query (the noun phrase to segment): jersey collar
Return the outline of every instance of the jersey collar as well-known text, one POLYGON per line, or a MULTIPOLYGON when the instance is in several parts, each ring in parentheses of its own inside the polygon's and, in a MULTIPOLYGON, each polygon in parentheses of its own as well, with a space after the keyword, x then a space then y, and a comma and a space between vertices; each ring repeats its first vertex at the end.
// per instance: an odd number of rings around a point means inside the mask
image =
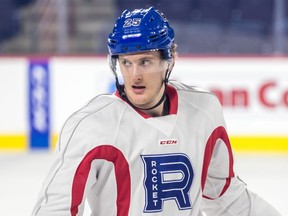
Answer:
MULTIPOLYGON (((170 104, 169 115, 177 114, 178 108, 178 95, 176 89, 172 86, 168 84, 167 83, 166 92, 167 96, 169 99, 170 104)), ((153 117, 149 115, 138 109, 136 109, 132 107, 135 111, 139 113, 142 117, 146 119, 148 118, 152 118, 153 117)), ((120 95, 118 91, 117 92, 116 90, 115 95, 128 104, 120 95)))

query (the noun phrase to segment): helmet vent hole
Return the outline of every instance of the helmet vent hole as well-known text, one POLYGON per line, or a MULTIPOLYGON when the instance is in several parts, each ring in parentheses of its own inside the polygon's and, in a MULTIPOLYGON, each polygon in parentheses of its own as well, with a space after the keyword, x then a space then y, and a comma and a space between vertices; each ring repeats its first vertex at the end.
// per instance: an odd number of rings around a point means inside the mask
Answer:
POLYGON ((164 37, 168 34, 166 33, 168 32, 164 31, 160 33, 160 37, 164 37))
POLYGON ((155 34, 157 35, 153 35, 149 37, 151 41, 157 41, 159 36, 159 34, 155 34))
POLYGON ((117 41, 115 40, 109 40, 109 42, 108 42, 111 46, 115 46, 115 45, 117 41))

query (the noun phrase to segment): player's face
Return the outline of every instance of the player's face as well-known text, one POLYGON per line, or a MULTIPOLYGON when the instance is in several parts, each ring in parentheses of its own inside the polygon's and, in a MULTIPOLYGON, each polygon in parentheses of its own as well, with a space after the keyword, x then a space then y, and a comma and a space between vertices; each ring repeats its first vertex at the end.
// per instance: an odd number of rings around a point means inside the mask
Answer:
POLYGON ((125 91, 128 98, 134 105, 142 109, 149 108, 155 105, 161 98, 163 94, 164 88, 163 82, 168 65, 165 60, 161 59, 159 51, 150 51, 152 52, 136 53, 138 54, 120 55, 119 58, 119 64, 120 68, 124 81, 125 91))

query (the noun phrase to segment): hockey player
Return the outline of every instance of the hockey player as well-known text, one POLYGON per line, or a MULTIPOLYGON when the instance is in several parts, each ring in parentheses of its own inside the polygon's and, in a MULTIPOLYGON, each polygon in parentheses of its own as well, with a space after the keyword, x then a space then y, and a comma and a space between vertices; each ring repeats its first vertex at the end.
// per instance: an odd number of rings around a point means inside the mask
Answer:
POLYGON ((100 95, 91 100, 86 106, 72 115, 66 122, 61 132, 56 150, 57 158, 45 182, 32 216, 54 216, 83 215, 85 200, 88 201, 93 216, 198 216, 204 214, 214 216, 279 216, 276 210, 261 198, 247 189, 245 184, 235 174, 233 168, 233 155, 226 129, 221 107, 216 97, 211 93, 190 87, 182 83, 169 81, 169 76, 175 63, 175 53, 174 32, 164 15, 152 8, 130 11, 126 10, 118 19, 108 39, 110 65, 116 79, 117 91, 112 95, 100 95), (123 83, 119 81, 119 76, 123 77, 123 83))

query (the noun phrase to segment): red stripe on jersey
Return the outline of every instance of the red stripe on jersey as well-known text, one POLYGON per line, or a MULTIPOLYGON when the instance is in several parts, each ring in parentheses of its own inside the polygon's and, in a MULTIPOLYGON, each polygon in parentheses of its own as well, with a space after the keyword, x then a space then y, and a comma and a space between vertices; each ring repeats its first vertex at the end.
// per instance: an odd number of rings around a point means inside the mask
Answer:
MULTIPOLYGON (((233 156, 229 138, 224 127, 222 126, 218 126, 212 133, 207 141, 205 150, 204 157, 202 173, 202 178, 201 182, 202 188, 202 192, 204 189, 206 180, 209 166, 213 153, 214 148, 218 139, 220 139, 224 142, 226 146, 228 151, 229 161, 229 173, 226 179, 226 182, 219 196, 219 197, 223 195, 230 185, 231 179, 234 175, 233 166, 233 156)), ((209 199, 212 199, 204 195, 202 196, 209 199)))
POLYGON ((115 173, 117 189, 117 216, 128 216, 129 209, 130 205, 131 183, 129 166, 124 156, 120 150, 112 146, 108 145, 102 145, 95 148, 88 152, 79 165, 75 173, 73 181, 72 190, 72 198, 70 211, 72 216, 76 216, 78 212, 78 207, 81 203, 83 198, 84 191, 91 166, 91 163, 96 159, 103 159, 113 163, 115 173))

